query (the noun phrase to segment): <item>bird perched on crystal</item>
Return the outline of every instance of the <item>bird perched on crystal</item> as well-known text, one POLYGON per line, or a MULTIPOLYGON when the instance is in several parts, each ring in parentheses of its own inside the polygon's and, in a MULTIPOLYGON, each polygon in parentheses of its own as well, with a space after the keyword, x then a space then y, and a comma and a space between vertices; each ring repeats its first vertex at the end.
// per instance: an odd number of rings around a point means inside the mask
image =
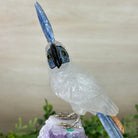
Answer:
MULTIPOLYGON (((117 106, 114 103, 104 92, 101 88, 96 81, 93 76, 81 69, 75 66, 70 59, 69 55, 66 48, 65 47, 62 43, 55 40, 52 28, 48 19, 40 5, 36 2, 35 5, 38 17, 43 31, 45 36, 46 36, 48 43, 46 47, 46 52, 47 60, 49 65, 49 69, 50 83, 52 91, 59 97, 61 98, 70 104, 74 112, 79 115, 83 115, 87 112, 89 112, 95 115, 98 115, 99 118, 108 134, 111 138, 123 138, 123 137, 118 128, 116 125, 118 123, 122 127, 120 127, 123 131, 123 128, 120 122, 115 123, 111 116, 115 116, 118 114, 119 110, 117 106)), ((72 127, 74 126, 69 126, 72 127)))

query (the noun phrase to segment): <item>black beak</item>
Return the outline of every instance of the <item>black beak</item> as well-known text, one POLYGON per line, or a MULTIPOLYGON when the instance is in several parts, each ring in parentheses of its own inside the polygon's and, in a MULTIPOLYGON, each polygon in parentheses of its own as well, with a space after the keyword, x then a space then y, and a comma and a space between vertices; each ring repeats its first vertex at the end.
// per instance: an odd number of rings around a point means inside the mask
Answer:
POLYGON ((56 44, 51 44, 50 48, 51 50, 51 54, 54 62, 57 67, 60 68, 61 64, 62 64, 62 60, 61 59, 58 51, 55 45, 56 44))

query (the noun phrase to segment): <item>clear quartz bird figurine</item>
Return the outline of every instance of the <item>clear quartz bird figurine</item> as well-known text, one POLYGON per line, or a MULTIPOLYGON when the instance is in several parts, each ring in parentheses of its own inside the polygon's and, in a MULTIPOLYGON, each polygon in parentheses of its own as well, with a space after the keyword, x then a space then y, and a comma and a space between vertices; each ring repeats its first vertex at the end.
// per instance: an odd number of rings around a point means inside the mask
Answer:
POLYGON ((74 113, 67 115, 69 114, 59 114, 56 116, 66 119, 76 116, 77 117, 76 121, 71 124, 60 124, 67 128, 69 128, 74 127, 77 122, 78 122, 79 118, 80 115, 84 115, 87 111, 93 114, 98 116, 102 124, 110 137, 111 138, 123 138, 122 134, 124 130, 123 126, 116 116, 118 114, 119 110, 118 108, 113 102, 103 91, 99 86, 96 81, 92 76, 81 69, 76 67, 71 61, 69 57, 69 55, 63 44, 55 40, 54 37, 53 31, 49 21, 46 15, 41 7, 38 2, 37 3, 36 1, 35 6, 40 23, 45 36, 48 42, 48 44, 46 47, 46 54, 49 67, 50 82, 52 91, 59 97, 61 98, 70 104, 74 112, 74 113))

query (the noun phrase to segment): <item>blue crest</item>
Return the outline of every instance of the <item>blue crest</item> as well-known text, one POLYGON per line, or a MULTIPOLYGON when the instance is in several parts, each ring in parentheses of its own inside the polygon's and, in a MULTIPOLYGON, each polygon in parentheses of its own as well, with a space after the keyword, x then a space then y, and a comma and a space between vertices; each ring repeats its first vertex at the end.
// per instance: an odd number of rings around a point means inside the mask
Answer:
POLYGON ((50 23, 45 13, 42 8, 37 1, 35 4, 35 6, 39 20, 40 23, 45 36, 46 36, 48 42, 49 42, 53 43, 54 41, 54 36, 52 28, 50 23))

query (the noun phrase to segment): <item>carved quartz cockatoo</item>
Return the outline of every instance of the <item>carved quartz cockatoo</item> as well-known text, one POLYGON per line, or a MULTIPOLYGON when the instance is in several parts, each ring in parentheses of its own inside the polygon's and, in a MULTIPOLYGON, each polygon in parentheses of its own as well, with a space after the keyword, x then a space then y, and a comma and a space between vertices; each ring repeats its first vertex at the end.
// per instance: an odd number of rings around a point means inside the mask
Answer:
MULTIPOLYGON (((87 112, 89 112, 93 114, 98 116, 105 129, 110 137, 111 138, 123 138, 122 134, 120 133, 121 132, 125 131, 121 123, 116 116, 119 111, 118 107, 114 104, 112 100, 107 96, 99 86, 95 80, 92 76, 81 69, 76 67, 71 61, 69 57, 69 55, 63 44, 62 44, 54 39, 54 36, 52 28, 48 19, 40 5, 36 2, 35 5, 38 17, 43 31, 47 39, 48 43, 46 47, 46 54, 49 67, 50 82, 52 91, 59 97, 61 98, 70 104, 74 112, 75 113, 79 115, 83 115, 87 112)), ((73 127, 74 126, 76 122, 73 124, 68 124, 65 126, 69 127, 73 127)), ((74 114, 70 114, 69 117, 74 114)))

